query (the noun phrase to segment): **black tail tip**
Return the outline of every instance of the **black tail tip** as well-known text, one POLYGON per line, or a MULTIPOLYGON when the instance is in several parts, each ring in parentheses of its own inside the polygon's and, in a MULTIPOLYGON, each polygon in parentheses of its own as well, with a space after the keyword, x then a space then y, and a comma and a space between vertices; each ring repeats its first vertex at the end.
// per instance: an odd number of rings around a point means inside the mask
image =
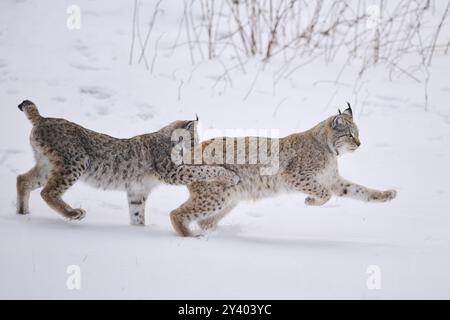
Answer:
POLYGON ((29 105, 34 105, 34 103, 29 100, 24 100, 23 102, 18 105, 19 110, 23 112, 23 108, 29 105))

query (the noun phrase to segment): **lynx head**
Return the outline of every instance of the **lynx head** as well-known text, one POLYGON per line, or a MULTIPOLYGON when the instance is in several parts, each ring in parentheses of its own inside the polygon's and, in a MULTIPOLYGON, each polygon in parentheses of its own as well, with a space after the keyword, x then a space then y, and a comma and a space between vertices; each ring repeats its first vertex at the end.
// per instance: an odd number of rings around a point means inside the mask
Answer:
POLYGON ((186 143, 190 141, 191 145, 195 145, 199 143, 199 138, 197 128, 199 119, 197 115, 196 120, 176 121, 173 122, 158 131, 163 134, 173 141, 179 143, 183 141, 186 143))
POLYGON ((359 147, 361 143, 359 139, 359 133, 358 129, 356 125, 353 121, 353 116, 351 106, 347 101, 348 108, 342 113, 339 109, 339 114, 331 118, 331 130, 329 133, 329 144, 331 149, 335 151, 336 155, 340 155, 344 153, 356 151, 355 150, 359 147))

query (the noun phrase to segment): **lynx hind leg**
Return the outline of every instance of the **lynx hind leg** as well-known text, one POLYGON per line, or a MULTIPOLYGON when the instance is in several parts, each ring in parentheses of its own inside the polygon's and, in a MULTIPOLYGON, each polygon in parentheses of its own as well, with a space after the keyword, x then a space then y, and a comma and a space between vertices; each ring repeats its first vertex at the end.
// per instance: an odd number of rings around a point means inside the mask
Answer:
POLYGON ((48 180, 45 186, 41 192, 41 195, 45 202, 53 209, 66 218, 72 220, 80 220, 84 218, 86 213, 83 209, 74 209, 65 202, 62 199, 63 194, 83 175, 87 168, 89 160, 87 156, 79 155, 72 160, 67 160, 53 153, 48 157, 53 166, 48 180))
POLYGON ((189 201, 188 201, 170 213, 170 217, 172 225, 176 233, 181 236, 185 237, 189 237, 194 235, 189 227, 192 220, 194 220, 196 214, 195 209, 195 205, 189 201))
POLYGON ((129 207, 130 221, 131 225, 141 226, 145 226, 145 209, 146 201, 149 193, 147 193, 128 191, 127 195, 129 207))
POLYGON ((37 189, 45 184, 46 180, 46 168, 37 164, 31 170, 24 174, 19 175, 17 178, 17 214, 21 214, 23 215, 29 213, 29 200, 31 191, 37 189))
MULTIPOLYGON (((171 212, 171 221, 176 233, 182 236, 194 236, 195 234, 190 228, 191 223, 198 221, 203 221, 203 226, 207 227, 208 221, 210 222, 214 221, 208 219, 213 219, 225 210, 231 205, 231 192, 229 188, 223 187, 220 183, 210 184, 197 183, 190 186, 191 197, 188 201, 178 208, 171 212)), ((217 222, 221 219, 219 218, 217 222)))
POLYGON ((229 205, 224 209, 220 212, 215 215, 210 216, 210 217, 199 220, 198 219, 198 224, 201 229, 205 231, 214 230, 217 226, 220 221, 221 220, 236 206, 234 205, 229 205))

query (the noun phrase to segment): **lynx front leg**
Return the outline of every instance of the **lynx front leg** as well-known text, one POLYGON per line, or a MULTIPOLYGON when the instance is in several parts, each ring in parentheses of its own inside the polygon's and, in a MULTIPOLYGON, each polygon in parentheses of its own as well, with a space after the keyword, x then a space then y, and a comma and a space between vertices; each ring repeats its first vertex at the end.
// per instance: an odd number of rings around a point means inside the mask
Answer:
POLYGON ((130 219, 131 225, 144 226, 145 224, 145 209, 146 201, 149 193, 139 193, 128 191, 127 194, 129 209, 130 219))
POLYGON ((302 192, 309 196, 305 199, 305 205, 316 206, 320 206, 326 203, 331 197, 331 191, 311 177, 306 177, 299 174, 286 172, 282 174, 285 182, 289 188, 302 192))
POLYGON ((396 190, 380 191, 376 190, 365 187, 346 180, 341 177, 333 186, 333 193, 338 196, 351 198, 368 202, 386 202, 392 200, 396 197, 396 190))

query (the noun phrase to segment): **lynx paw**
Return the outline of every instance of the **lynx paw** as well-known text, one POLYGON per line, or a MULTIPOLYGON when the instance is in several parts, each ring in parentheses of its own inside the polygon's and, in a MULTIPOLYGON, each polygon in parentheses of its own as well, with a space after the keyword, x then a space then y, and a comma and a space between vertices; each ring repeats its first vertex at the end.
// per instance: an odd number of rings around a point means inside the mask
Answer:
POLYGON ((397 191, 395 190, 390 190, 382 192, 382 197, 384 201, 390 201, 396 198, 397 194, 397 191))
POLYGON ((373 195, 372 195, 371 199, 377 202, 385 202, 390 201, 396 198, 397 192, 394 190, 389 190, 385 191, 379 192, 373 195))
POLYGON ((136 226, 145 226, 145 217, 138 215, 140 214, 135 214, 134 216, 133 214, 131 221, 131 225, 136 226))
POLYGON ((82 209, 74 209, 66 214, 66 217, 70 220, 82 220, 86 215, 86 211, 82 209))
POLYGON ((305 200, 305 204, 309 206, 320 206, 324 204, 329 200, 327 199, 319 199, 311 197, 308 196, 305 200))
POLYGON ((26 209, 20 208, 15 212, 19 215, 26 215, 30 214, 30 211, 26 209))
POLYGON ((213 220, 207 219, 203 220, 198 221, 198 224, 201 230, 204 231, 212 231, 216 229, 217 227, 217 222, 216 224, 213 220))

